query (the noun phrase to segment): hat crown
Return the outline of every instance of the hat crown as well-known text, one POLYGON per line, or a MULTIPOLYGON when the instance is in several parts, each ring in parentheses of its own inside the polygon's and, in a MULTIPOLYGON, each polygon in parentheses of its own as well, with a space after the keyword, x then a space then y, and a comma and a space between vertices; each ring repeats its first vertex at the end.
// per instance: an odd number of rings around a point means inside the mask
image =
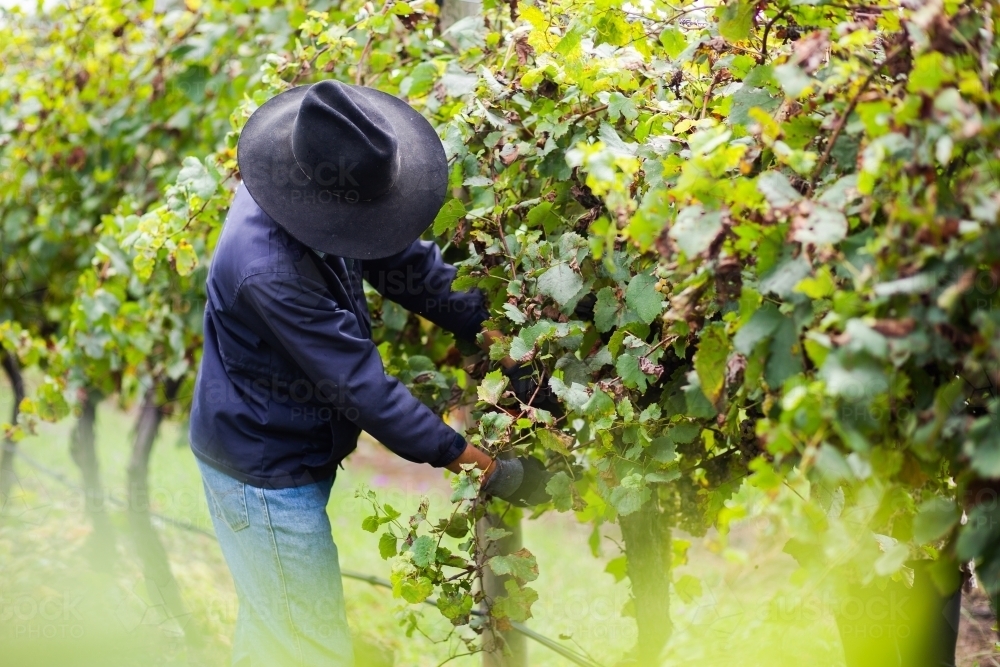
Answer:
POLYGON ((345 194, 348 199, 367 201, 385 194, 394 184, 398 171, 398 142, 389 120, 364 95, 339 81, 327 80, 311 86, 301 101, 291 134, 293 156, 304 175, 325 190, 345 194))

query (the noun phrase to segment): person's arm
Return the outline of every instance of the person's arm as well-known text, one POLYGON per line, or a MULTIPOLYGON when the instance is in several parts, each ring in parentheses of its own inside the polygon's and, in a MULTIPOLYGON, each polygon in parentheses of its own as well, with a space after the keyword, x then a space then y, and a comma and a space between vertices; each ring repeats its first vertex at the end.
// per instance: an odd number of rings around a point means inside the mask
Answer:
POLYGON ((411 461, 428 463, 436 467, 447 467, 466 455, 467 442, 429 408, 413 396, 399 380, 386 374, 375 345, 361 330, 355 314, 336 303, 324 285, 305 276, 289 273, 280 274, 268 273, 248 277, 240 287, 237 299, 245 301, 269 334, 268 338, 309 377, 317 393, 339 417, 348 419, 400 456, 411 461))
POLYGON ((544 488, 549 476, 536 459, 493 459, 485 452, 469 444, 437 415, 411 394, 399 380, 386 374, 375 344, 361 332, 357 319, 351 311, 340 308, 323 285, 302 275, 269 273, 249 276, 238 289, 237 300, 243 300, 259 318, 261 327, 268 329, 270 339, 308 375, 318 393, 338 414, 342 414, 402 458, 459 472, 463 464, 471 463, 484 471, 481 492, 524 505, 544 502, 547 498, 544 488))
POLYGON ((462 465, 469 464, 475 464, 478 469, 483 470, 483 481, 485 482, 494 471, 495 467, 495 461, 490 455, 483 451, 472 445, 468 445, 464 451, 450 464, 444 467, 450 471, 457 473, 462 471, 462 465))
POLYGON ((439 249, 435 243, 417 240, 400 253, 383 259, 362 261, 363 277, 382 295, 409 310, 422 316, 467 342, 475 342, 483 322, 489 316, 483 304, 483 296, 480 291, 456 292, 450 288, 457 272, 454 266, 444 262, 439 249))

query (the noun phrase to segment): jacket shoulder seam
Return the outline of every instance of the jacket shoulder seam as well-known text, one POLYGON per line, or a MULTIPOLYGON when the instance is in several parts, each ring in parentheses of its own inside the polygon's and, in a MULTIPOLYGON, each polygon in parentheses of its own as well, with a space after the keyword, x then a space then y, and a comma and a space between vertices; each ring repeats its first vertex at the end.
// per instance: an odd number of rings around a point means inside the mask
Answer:
POLYGON ((279 276, 293 276, 302 278, 320 286, 322 284, 300 273, 286 270, 261 269, 259 270, 250 272, 242 277, 236 286, 234 293, 234 303, 238 299, 239 294, 247 280, 265 274, 279 276))

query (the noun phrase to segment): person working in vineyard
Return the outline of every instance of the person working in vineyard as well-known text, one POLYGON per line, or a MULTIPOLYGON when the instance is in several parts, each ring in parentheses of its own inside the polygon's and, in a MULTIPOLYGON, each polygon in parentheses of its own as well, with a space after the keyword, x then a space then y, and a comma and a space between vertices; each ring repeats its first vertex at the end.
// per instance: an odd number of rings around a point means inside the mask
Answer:
POLYGON ((465 463, 483 470, 482 492, 526 506, 544 501, 547 475, 537 459, 495 459, 473 446, 385 371, 375 344, 362 284, 364 278, 386 297, 468 341, 475 341, 486 315, 479 292, 452 292, 454 272, 433 243, 418 240, 442 206, 447 186, 447 163, 441 142, 429 122, 405 102, 374 89, 325 81, 285 91, 260 107, 248 121, 238 143, 238 160, 242 180, 225 221, 208 275, 203 354, 192 407, 190 441, 198 461, 222 552, 234 579, 240 605, 232 656, 234 665, 349 666, 353 662, 338 561, 326 508, 338 464, 353 450, 362 429, 403 458, 458 472, 465 463))

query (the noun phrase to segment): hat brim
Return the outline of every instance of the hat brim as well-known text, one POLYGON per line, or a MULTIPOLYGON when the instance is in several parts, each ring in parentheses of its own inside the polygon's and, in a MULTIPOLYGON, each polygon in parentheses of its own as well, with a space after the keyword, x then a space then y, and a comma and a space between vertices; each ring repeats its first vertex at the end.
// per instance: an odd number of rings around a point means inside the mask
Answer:
POLYGON ((447 161, 442 143, 430 123, 408 104, 392 95, 361 86, 353 87, 369 98, 386 117, 396 135, 399 155, 399 167, 393 186, 381 196, 364 202, 351 188, 350 165, 340 165, 340 172, 332 171, 341 191, 335 193, 304 176, 293 155, 291 135, 300 102, 310 85, 289 89, 267 101, 252 114, 241 134, 238 144, 238 165, 242 179, 249 193, 259 207, 301 243, 328 254, 355 259, 379 259, 398 253, 414 242, 433 221, 444 201, 448 182, 447 161))

